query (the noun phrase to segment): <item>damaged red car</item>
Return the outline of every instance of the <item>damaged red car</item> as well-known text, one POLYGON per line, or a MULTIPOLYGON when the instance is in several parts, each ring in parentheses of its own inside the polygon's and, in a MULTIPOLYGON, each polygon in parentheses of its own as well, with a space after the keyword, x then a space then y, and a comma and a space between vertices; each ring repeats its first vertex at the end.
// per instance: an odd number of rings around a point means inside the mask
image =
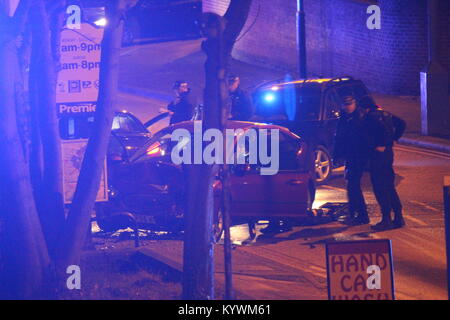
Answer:
MULTIPOLYGON (((245 162, 230 165, 231 171, 230 183, 232 224, 253 223, 259 220, 299 219, 308 217, 315 195, 315 178, 313 157, 306 144, 301 138, 283 127, 272 125, 248 122, 228 121, 227 128, 241 133, 234 136, 233 148, 237 156, 241 155, 245 162), (259 160, 254 163, 248 160, 249 154, 247 149, 238 148, 242 133, 252 130, 261 134, 270 134, 274 128, 277 132, 279 154, 277 174, 261 174, 267 164, 262 164, 259 160)), ((175 232, 183 230, 183 215, 187 182, 185 169, 188 164, 175 164, 171 153, 178 143, 173 136, 177 129, 183 129, 193 135, 196 121, 187 121, 167 127, 154 134, 150 139, 136 151, 136 146, 127 146, 127 140, 111 140, 108 156, 109 201, 97 205, 97 218, 100 228, 107 232, 135 225, 145 229, 175 232)), ((220 237, 222 230, 222 218, 220 210, 221 184, 218 176, 213 181, 215 208, 215 226, 216 238, 220 237)))

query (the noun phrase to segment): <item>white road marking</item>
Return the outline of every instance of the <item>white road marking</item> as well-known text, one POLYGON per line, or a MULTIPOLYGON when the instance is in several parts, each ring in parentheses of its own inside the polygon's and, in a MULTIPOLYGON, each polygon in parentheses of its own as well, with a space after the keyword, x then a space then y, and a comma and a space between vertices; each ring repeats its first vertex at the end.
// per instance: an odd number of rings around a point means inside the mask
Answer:
POLYGON ((446 153, 441 152, 432 150, 420 149, 414 147, 401 145, 403 146, 401 146, 397 145, 393 148, 401 151, 414 153, 423 155, 432 156, 445 159, 449 159, 450 155, 446 153))
POLYGON ((427 226, 427 223, 426 223, 421 220, 405 214, 404 217, 404 218, 414 222, 418 224, 423 226, 427 226))
POLYGON ((442 243, 438 241, 436 243, 435 239, 430 238, 430 236, 425 233, 421 232, 421 230, 419 229, 402 229, 398 231, 401 232, 401 236, 406 242, 406 238, 410 238, 412 243, 419 244, 425 244, 427 250, 434 253, 438 253, 443 251, 443 243, 442 243))
POLYGON ((440 212, 440 210, 434 207, 427 205, 426 203, 414 200, 409 200, 409 202, 422 206, 427 209, 437 212, 440 212))
POLYGON ((134 48, 130 48, 125 50, 121 50, 120 55, 120 56, 124 56, 131 53, 132 52, 138 50, 138 47, 132 47, 134 48))
POLYGON ((344 191, 345 192, 346 190, 342 188, 336 187, 326 185, 322 185, 319 187, 332 190, 340 191, 344 191))
POLYGON ((414 249, 416 252, 420 250, 421 254, 425 255, 432 259, 436 259, 437 257, 441 256, 441 253, 437 251, 437 252, 430 250, 430 246, 423 247, 425 246, 417 246, 418 242, 414 240, 411 241, 401 237, 396 237, 392 240, 397 242, 397 247, 399 248, 400 247, 401 249, 401 244, 398 243, 400 242, 414 249))
POLYGON ((268 260, 271 260, 279 264, 287 266, 316 276, 322 278, 326 279, 326 270, 322 267, 311 264, 306 264, 305 261, 302 261, 295 257, 289 255, 285 253, 273 250, 266 247, 254 247, 251 249, 243 247, 239 250, 245 251, 268 260))
POLYGON ((320 272, 321 273, 317 275, 322 276, 324 275, 322 274, 326 272, 326 269, 321 267, 317 267, 317 266, 312 265, 308 267, 311 269, 313 269, 320 272))

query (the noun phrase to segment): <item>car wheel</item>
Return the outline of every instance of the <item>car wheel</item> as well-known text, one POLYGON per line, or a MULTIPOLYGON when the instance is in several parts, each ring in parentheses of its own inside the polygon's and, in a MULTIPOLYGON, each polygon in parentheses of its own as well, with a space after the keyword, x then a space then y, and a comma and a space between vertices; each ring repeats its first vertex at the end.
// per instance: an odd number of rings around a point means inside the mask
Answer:
POLYGON ((131 213, 127 212, 117 212, 108 217, 97 218, 97 223, 100 229, 105 232, 113 232, 117 231, 121 229, 131 228, 135 227, 135 221, 134 217, 131 213))
POLYGON ((95 206, 96 217, 96 221, 98 226, 102 231, 107 232, 115 231, 116 230, 111 230, 111 226, 109 222, 110 214, 110 213, 105 207, 104 203, 96 203, 95 206))
POLYGON ((134 217, 131 213, 123 211, 124 212, 112 212, 106 207, 102 204, 96 204, 96 218, 97 224, 100 229, 105 232, 114 232, 118 230, 123 229, 130 227, 134 227, 136 222, 134 217))
POLYGON ((216 212, 214 216, 213 227, 213 234, 215 243, 219 242, 222 236, 224 230, 223 227, 223 214, 221 208, 219 208, 216 212))
POLYGON ((331 157, 329 153, 326 148, 322 146, 318 146, 315 150, 314 155, 315 153, 315 166, 316 182, 320 184, 322 184, 326 183, 329 179, 331 175, 332 169, 331 157))

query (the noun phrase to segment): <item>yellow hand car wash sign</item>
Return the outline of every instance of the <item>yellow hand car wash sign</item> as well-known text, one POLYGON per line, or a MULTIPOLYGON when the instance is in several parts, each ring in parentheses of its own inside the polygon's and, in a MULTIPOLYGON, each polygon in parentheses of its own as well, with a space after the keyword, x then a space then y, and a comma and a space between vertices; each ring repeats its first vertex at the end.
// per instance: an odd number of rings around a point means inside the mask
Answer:
POLYGON ((391 244, 390 240, 364 240, 362 241, 356 241, 334 242, 326 244, 327 273, 328 283, 328 295, 330 300, 394 300, 393 272, 392 263, 391 244))

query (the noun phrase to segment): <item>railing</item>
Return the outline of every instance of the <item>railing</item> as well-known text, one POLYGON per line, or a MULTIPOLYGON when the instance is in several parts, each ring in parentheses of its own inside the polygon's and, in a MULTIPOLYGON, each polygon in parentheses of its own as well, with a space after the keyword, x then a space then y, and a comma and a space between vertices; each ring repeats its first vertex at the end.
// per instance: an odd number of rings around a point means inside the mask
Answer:
POLYGON ((450 301, 450 176, 445 176, 444 179, 443 193, 444 203, 445 232, 446 242, 447 270, 447 282, 448 298, 450 301))

